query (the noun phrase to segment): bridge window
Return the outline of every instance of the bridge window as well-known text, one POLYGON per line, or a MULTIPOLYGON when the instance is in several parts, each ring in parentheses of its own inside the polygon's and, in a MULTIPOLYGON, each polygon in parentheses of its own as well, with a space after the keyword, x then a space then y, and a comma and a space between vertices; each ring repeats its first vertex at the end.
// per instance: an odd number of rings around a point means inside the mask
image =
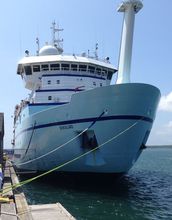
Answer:
POLYGON ((23 74, 24 73, 24 69, 23 65, 20 64, 18 65, 17 74, 23 74))
POLYGON ((107 71, 108 70, 104 69, 102 71, 102 76, 106 76, 107 75, 107 71))
POLYGON ((94 73, 95 71, 95 67, 93 66, 88 66, 88 70, 90 73, 94 73))
POLYGON ((113 73, 113 71, 109 70, 108 69, 108 74, 107 79, 111 80, 113 73))
POLYGON ((71 64, 71 70, 73 71, 77 71, 78 65, 76 64, 71 64))
POLYGON ((99 76, 101 73, 101 68, 96 68, 96 72, 99 76))
POLYGON ((62 63, 61 65, 61 69, 64 70, 69 70, 69 64, 66 64, 62 63))
POLYGON ((40 65, 33 65, 33 72, 40 72, 40 65))
POLYGON ((79 65, 79 71, 84 71, 85 72, 87 68, 87 65, 79 65))
POLYGON ((24 68, 26 75, 31 75, 32 73, 31 66, 24 66, 24 68))
POLYGON ((56 64, 50 64, 50 70, 60 70, 60 64, 58 63, 56 64))
POLYGON ((41 65, 41 70, 44 71, 48 71, 49 69, 49 65, 48 64, 45 64, 41 65))

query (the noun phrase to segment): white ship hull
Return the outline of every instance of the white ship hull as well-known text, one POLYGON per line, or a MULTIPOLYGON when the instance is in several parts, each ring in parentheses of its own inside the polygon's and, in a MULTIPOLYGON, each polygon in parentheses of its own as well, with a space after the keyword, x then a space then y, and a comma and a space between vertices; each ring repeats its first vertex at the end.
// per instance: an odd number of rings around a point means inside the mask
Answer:
POLYGON ((45 171, 74 159, 88 151, 92 150, 95 146, 83 143, 83 134, 75 138, 79 134, 85 129, 89 128, 87 132, 95 135, 97 143, 97 149, 90 153, 65 166, 61 167, 58 171, 72 172, 103 173, 125 173, 130 169, 142 151, 151 130, 160 96, 159 90, 155 87, 145 84, 129 83, 103 87, 83 92, 78 93, 72 96, 70 103, 62 105, 48 107, 44 110, 39 110, 44 107, 37 105, 31 105, 26 107, 21 113, 21 119, 20 123, 16 124, 15 135, 14 161, 18 168, 28 170, 45 171), (54 152, 40 158, 39 157, 53 150, 54 152), (73 138, 75 139, 66 145, 64 144, 73 138), (65 145, 60 148, 56 150, 61 145, 65 145))

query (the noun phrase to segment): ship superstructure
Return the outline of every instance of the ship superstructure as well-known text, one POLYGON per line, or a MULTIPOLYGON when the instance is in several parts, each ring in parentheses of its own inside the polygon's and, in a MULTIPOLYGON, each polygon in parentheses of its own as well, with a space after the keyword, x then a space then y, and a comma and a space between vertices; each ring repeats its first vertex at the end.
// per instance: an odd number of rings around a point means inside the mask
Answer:
POLYGON ((110 64, 108 57, 103 60, 98 59, 97 51, 94 57, 89 56, 84 53, 81 55, 63 55, 63 49, 55 44, 61 40, 59 39, 56 40, 55 36, 55 32, 60 30, 55 27, 55 23, 53 21, 53 41, 51 45, 46 45, 39 50, 38 56, 29 56, 29 54, 19 62, 18 67, 17 73, 21 75, 24 82, 26 88, 32 91, 29 101, 36 103, 66 103, 70 101, 71 95, 77 92, 84 91, 98 87, 106 86, 110 85, 110 83, 113 73, 117 72, 112 64, 110 64))

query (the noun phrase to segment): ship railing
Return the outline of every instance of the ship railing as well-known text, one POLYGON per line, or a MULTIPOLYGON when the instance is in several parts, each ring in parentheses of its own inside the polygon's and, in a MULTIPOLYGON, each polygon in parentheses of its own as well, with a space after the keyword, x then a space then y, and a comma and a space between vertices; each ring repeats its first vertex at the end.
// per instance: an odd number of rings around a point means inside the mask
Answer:
POLYGON ((91 55, 84 53, 81 54, 77 53, 72 54, 68 53, 63 54, 66 56, 81 57, 85 57, 86 58, 95 60, 107 63, 111 64, 109 63, 111 63, 109 57, 101 58, 93 56, 95 55, 91 55))

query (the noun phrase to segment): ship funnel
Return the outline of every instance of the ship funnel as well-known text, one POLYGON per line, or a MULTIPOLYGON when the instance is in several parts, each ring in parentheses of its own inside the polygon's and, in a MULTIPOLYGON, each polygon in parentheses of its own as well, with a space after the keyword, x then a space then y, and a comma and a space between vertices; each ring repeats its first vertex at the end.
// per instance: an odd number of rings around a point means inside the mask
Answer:
POLYGON ((128 83, 130 83, 130 70, 132 53, 133 33, 134 29, 134 25, 135 15, 143 6, 142 2, 139 0, 129 0, 122 2, 121 5, 120 5, 117 10, 119 12, 124 12, 123 28, 122 33, 121 43, 120 50, 119 62, 118 71, 118 75, 117 84, 128 83))

